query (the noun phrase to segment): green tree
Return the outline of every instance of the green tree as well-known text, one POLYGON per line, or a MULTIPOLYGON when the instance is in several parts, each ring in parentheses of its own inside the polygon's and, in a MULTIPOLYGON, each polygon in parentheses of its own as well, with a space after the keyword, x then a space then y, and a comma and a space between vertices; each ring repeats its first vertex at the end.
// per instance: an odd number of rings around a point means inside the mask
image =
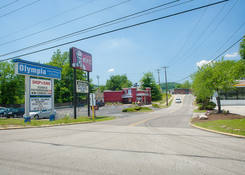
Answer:
POLYGON ((24 102, 24 97, 25 87, 24 80, 24 76, 19 75, 15 75, 14 70, 14 64, 9 62, 1 62, 0 65, 0 73, 1 71, 0 80, 0 104, 4 106, 6 105, 13 104, 23 104, 24 102))
MULTIPOLYGON (((59 103, 70 102, 73 100, 73 70, 70 66, 69 53, 67 52, 61 53, 61 51, 60 50, 56 50, 58 51, 54 52, 50 62, 46 64, 62 68, 61 76, 61 80, 55 80, 55 87, 54 85, 55 93, 55 103, 59 103)), ((85 74, 82 70, 76 70, 77 74, 77 80, 84 80, 86 79, 85 74)), ((85 95, 80 95, 80 98, 86 98, 85 95)))
MULTIPOLYGON (((211 97, 214 93, 215 92, 217 92, 217 94, 222 91, 227 91, 233 88, 234 88, 235 81, 243 77, 245 71, 244 60, 239 61, 229 60, 223 60, 215 62, 205 65, 198 69, 198 70, 192 77, 193 81, 193 85, 192 87, 197 98, 204 100, 211 97)), ((217 96, 217 103, 219 112, 221 112, 221 107, 220 100, 219 96, 217 96)))
POLYGON ((244 38, 240 44, 240 47, 239 52, 242 59, 245 59, 245 35, 244 38))
POLYGON ((111 76, 109 80, 107 80, 106 85, 106 89, 109 90, 122 90, 122 88, 128 88, 132 86, 132 82, 129 80, 128 79, 126 75, 113 75, 115 76, 111 76))
POLYGON ((183 83, 181 84, 179 84, 175 87, 178 88, 182 88, 187 89, 191 89, 191 85, 192 86, 190 82, 187 80, 183 83))
POLYGON ((156 84, 155 80, 152 73, 150 72, 146 73, 145 73, 142 78, 141 81, 141 88, 144 89, 148 87, 152 88, 151 89, 151 93, 153 102, 154 101, 163 99, 162 98, 162 95, 160 90, 160 86, 156 84))

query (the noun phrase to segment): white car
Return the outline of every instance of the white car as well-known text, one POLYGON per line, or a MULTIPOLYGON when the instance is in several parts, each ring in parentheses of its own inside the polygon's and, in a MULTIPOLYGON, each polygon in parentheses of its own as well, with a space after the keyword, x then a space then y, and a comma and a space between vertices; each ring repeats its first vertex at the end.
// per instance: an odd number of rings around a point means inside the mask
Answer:
POLYGON ((176 103, 181 103, 182 102, 180 97, 177 97, 175 100, 176 103))
MULTIPOLYGON (((51 110, 48 110, 44 111, 40 111, 30 112, 30 115, 31 119, 36 119, 49 118, 52 113, 52 111, 51 110)), ((53 114, 56 115, 56 111, 55 109, 53 114)))

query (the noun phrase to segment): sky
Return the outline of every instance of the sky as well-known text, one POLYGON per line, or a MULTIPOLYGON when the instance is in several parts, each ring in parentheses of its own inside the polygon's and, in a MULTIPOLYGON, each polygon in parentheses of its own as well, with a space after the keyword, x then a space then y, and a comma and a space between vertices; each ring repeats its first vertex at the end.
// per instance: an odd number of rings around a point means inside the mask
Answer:
MULTIPOLYGON (((163 66, 167 66, 167 76, 169 82, 183 82, 185 77, 195 72, 199 66, 206 64, 220 54, 227 48, 242 37, 245 33, 245 0, 231 0, 224 3, 183 14, 167 18, 131 28, 96 37, 29 55, 21 57, 23 59, 36 62, 45 63, 49 62, 54 52, 59 49, 63 52, 69 51, 69 47, 75 47, 92 54, 93 64, 93 69, 91 76, 94 84, 104 85, 111 75, 121 75, 126 74, 129 80, 135 83, 139 82, 145 72, 152 72, 157 82, 158 80, 157 69, 160 69, 160 81, 164 82, 164 75, 163 66)), ((0 0, 0 55, 1 55, 43 42, 58 37, 128 15, 169 2, 174 0, 65 0, 0 0)), ((13 57, 63 43, 94 35, 111 30, 141 22, 165 16, 219 1, 221 0, 178 0, 180 1, 161 7, 156 10, 120 23, 118 23, 74 36, 38 47, 11 54, 4 56, 0 56, 0 60, 13 57)), ((240 59, 239 52, 239 43, 221 56, 225 59, 232 59, 236 60, 240 59)))

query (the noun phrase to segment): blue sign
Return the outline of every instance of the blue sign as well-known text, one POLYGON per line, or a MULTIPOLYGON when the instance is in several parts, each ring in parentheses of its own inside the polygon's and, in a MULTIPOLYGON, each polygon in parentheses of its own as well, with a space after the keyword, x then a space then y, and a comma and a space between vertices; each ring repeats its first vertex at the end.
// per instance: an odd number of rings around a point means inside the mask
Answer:
POLYGON ((14 59, 13 62, 15 62, 15 72, 16 74, 27 75, 39 77, 50 78, 61 79, 61 68, 56 67, 43 64, 41 64, 33 62, 23 60, 19 59, 14 59))

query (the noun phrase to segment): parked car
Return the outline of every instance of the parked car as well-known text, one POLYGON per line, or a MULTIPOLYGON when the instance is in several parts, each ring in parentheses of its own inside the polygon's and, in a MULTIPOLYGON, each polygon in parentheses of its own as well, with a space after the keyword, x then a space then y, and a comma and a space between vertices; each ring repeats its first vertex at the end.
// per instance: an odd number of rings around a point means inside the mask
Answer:
POLYGON ((103 101, 98 101, 96 102, 96 106, 97 106, 101 107, 105 105, 103 101))
POLYGON ((0 110, 0 117, 5 117, 7 113, 8 108, 1 107, 0 110))
POLYGON ((24 108, 8 108, 6 112, 6 116, 7 118, 14 117, 14 118, 19 117, 23 117, 25 110, 24 112, 24 108))
MULTIPOLYGON (((39 111, 31 112, 29 113, 32 120, 33 119, 40 119, 49 118, 52 113, 52 111, 50 110, 46 110, 44 111, 39 111)), ((53 114, 56 115, 56 111, 55 109, 53 114)))
POLYGON ((181 103, 182 102, 180 97, 177 97, 175 100, 176 103, 181 103))

